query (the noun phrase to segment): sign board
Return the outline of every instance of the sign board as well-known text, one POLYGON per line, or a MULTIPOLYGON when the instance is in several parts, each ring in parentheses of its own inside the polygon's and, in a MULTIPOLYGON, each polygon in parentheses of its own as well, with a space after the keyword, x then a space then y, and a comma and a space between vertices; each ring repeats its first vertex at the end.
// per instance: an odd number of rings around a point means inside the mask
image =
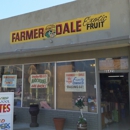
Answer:
POLYGON ((47 78, 48 80, 48 75, 46 74, 34 74, 36 75, 31 75, 30 86, 30 88, 47 88, 47 80, 48 82, 47 78))
POLYGON ((65 75, 65 91, 68 92, 86 92, 86 72, 66 72, 65 75))
POLYGON ((78 34, 102 30, 111 28, 110 27, 110 13, 108 12, 104 12, 104 13, 92 15, 91 16, 87 16, 80 18, 73 19, 66 21, 52 24, 44 25, 36 27, 23 29, 21 30, 17 30, 10 33, 10 43, 12 44, 16 44, 20 43, 33 41, 46 39, 50 38, 59 37, 68 36, 78 34))
POLYGON ((14 93, 12 92, 0 92, 0 130, 13 130, 13 116, 14 102, 14 93))
POLYGON ((17 75, 3 75, 2 78, 2 87, 7 88, 16 88, 17 79, 17 75))

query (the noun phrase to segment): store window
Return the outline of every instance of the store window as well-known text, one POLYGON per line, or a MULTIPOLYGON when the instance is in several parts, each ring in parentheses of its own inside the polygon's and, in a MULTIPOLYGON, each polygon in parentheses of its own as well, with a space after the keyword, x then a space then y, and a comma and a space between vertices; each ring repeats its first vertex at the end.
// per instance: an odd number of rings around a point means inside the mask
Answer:
POLYGON ((22 65, 13 65, 9 66, 1 66, 0 69, 0 92, 14 92, 14 106, 21 107, 21 100, 22 96, 21 98, 22 92, 22 65))
POLYGON ((128 57, 127 56, 123 56, 123 57, 107 58, 100 58, 99 61, 99 70, 102 71, 106 72, 110 72, 110 73, 115 71, 116 70, 128 70, 129 66, 128 65, 128 57))
POLYGON ((54 104, 54 64, 52 63, 42 63, 38 64, 32 64, 24 65, 24 76, 23 93, 23 107, 29 107, 30 103, 36 103, 40 104, 41 107, 49 109, 53 108, 54 104))
POLYGON ((57 109, 74 110, 78 110, 78 109, 75 105, 75 101, 78 97, 79 96, 84 96, 85 98, 85 103, 84 101, 85 107, 84 105, 83 111, 88 112, 97 112, 97 106, 96 95, 96 91, 95 72, 95 60, 85 60, 83 61, 64 62, 61 62, 57 63, 56 68, 56 76, 57 74, 56 81, 56 103, 57 109))

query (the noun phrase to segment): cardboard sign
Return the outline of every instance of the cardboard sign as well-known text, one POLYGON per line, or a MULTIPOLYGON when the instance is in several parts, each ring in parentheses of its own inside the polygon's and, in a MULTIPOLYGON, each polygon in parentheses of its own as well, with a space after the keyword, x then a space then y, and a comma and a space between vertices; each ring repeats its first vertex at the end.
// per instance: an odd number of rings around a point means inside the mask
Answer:
POLYGON ((16 88, 17 79, 17 75, 3 75, 2 78, 2 87, 9 88, 16 88))
POLYGON ((69 72, 65 73, 65 91, 68 92, 86 92, 86 72, 69 72))
POLYGON ((30 89, 31 88, 47 88, 47 83, 48 75, 46 74, 34 74, 36 75, 31 75, 30 89))
POLYGON ((0 130, 13 130, 13 116, 14 102, 14 93, 12 92, 0 92, 0 130))

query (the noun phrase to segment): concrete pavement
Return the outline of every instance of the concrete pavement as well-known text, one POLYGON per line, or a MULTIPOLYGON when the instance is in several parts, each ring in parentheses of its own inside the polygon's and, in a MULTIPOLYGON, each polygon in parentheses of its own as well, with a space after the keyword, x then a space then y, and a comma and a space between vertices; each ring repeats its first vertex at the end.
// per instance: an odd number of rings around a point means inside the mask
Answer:
MULTIPOLYGON (((31 127, 30 128, 29 123, 14 123, 13 130, 54 130, 56 129, 52 126, 40 125, 38 126, 40 127, 31 127)), ((65 129, 65 128, 62 130, 76 130, 74 129, 65 129)))

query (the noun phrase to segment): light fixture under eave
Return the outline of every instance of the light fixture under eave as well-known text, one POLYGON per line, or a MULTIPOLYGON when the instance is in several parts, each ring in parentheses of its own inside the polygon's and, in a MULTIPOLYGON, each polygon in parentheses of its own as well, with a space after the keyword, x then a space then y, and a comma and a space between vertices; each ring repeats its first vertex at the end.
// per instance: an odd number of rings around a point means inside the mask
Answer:
POLYGON ((116 75, 114 76, 107 76, 110 77, 124 77, 124 75, 116 75))
POLYGON ((122 74, 120 77, 124 77, 122 74))
POLYGON ((95 64, 90 64, 91 67, 95 67, 95 64))

